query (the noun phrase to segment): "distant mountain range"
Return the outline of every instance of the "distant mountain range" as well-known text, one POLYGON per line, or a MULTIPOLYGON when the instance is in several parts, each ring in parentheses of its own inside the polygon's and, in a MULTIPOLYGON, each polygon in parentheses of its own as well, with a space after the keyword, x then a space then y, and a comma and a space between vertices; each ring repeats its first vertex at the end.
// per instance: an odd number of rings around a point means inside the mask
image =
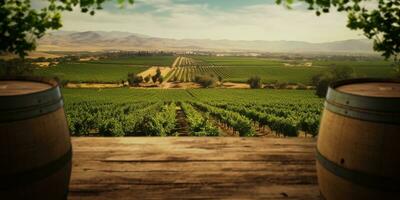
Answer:
POLYGON ((72 31, 57 31, 48 34, 38 41, 38 51, 84 51, 139 50, 154 50, 177 51, 205 51, 240 52, 294 52, 305 52, 316 53, 320 52, 353 53, 372 53, 372 42, 365 39, 359 39, 322 43, 313 43, 297 41, 270 41, 258 40, 254 41, 234 40, 221 40, 199 39, 176 39, 160 38, 139 34, 124 32, 109 31, 111 32, 99 31, 73 32, 72 31))

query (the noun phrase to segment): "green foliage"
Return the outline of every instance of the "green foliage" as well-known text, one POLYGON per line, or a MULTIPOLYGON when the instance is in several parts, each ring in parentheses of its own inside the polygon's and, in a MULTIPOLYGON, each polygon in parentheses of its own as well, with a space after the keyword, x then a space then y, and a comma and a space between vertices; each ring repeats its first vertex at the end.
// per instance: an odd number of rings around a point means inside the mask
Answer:
POLYGON ((235 112, 228 111, 226 110, 202 103, 198 102, 194 102, 193 104, 197 107, 203 111, 208 112, 212 115, 217 118, 224 123, 225 123, 230 126, 236 131, 238 131, 240 136, 253 136, 255 132, 251 122, 249 119, 235 112))
MULTIPOLYGON (((48 29, 57 29, 62 28, 60 11, 72 11, 74 6, 79 6, 82 12, 88 12, 92 15, 94 14, 96 9, 101 9, 101 5, 107 0, 71 0, 67 1, 61 0, 47 0, 46 6, 40 9, 32 8, 31 1, 29 0, 4 0, 0 2, 0 17, 3 21, 0 25, 0 52, 8 52, 19 55, 21 57, 27 56, 27 52, 36 49, 35 39, 42 37, 48 29)), ((124 3, 124 0, 119 0, 120 5, 124 3)), ((128 2, 133 3, 133 0, 128 0, 128 2)))
POLYGON ((213 76, 209 74, 205 75, 196 75, 194 79, 195 82, 198 83, 205 88, 211 88, 216 86, 217 79, 213 76))
POLYGON ((160 78, 159 76, 158 80, 161 84, 164 80, 164 77, 160 75, 160 78))
POLYGON ((219 75, 218 74, 218 78, 217 76, 219 82, 222 83, 223 81, 223 77, 219 75))
POLYGON ((325 97, 329 86, 332 82, 342 80, 353 78, 355 76, 354 73, 353 69, 349 67, 335 67, 330 70, 326 72, 312 77, 312 82, 316 87, 316 95, 320 97, 325 97))
POLYGON ((157 68, 156 73, 155 75, 151 77, 151 78, 154 84, 155 83, 158 81, 160 83, 162 83, 164 81, 164 77, 161 75, 161 71, 160 68, 157 68))
POLYGON ((134 73, 129 73, 128 76, 128 82, 130 86, 136 86, 143 82, 143 77, 141 76, 139 76, 134 73))
MULTIPOLYGON (((340 12, 348 12, 348 20, 347 27, 354 30, 362 30, 367 38, 374 40, 374 50, 382 53, 385 58, 389 58, 393 56, 395 60, 399 61, 400 47, 400 1, 396 0, 381 0, 373 1, 378 4, 372 8, 367 6, 370 1, 366 0, 298 0, 303 1, 308 4, 310 10, 315 10, 318 17, 322 13, 328 13, 333 8, 340 12)), ((293 0, 284 0, 285 4, 288 6, 293 3, 293 0)), ((281 4, 283 0, 276 0, 277 4, 281 4)))
POLYGON ((160 111, 152 115, 148 115, 144 118, 143 123, 141 126, 142 131, 145 132, 146 135, 151 136, 166 136, 171 135, 174 133, 172 132, 175 127, 176 111, 176 107, 175 103, 172 103, 168 105, 164 105, 160 111))
POLYGON ((155 77, 156 76, 158 78, 162 77, 161 76, 161 72, 160 68, 157 68, 156 73, 155 77))
POLYGON ((250 86, 250 88, 254 89, 261 88, 262 86, 261 78, 258 76, 254 76, 250 77, 247 81, 247 82, 250 86))
POLYGON ((322 107, 322 100, 313 95, 313 91, 283 90, 273 90, 267 91, 263 90, 231 89, 204 89, 182 90, 154 90, 119 88, 121 89, 104 89, 100 90, 90 89, 63 89, 66 114, 71 133, 76 136, 99 135, 114 136, 146 136, 173 135, 176 121, 176 105, 172 101, 182 101, 181 107, 185 112, 192 136, 213 136, 218 135, 218 130, 214 123, 210 120, 210 116, 234 129, 242 136, 253 136, 255 132, 254 128, 256 123, 260 126, 267 126, 277 133, 286 136, 296 136, 300 130, 315 136, 318 131, 319 120, 322 107))
POLYGON ((0 60, 0 76, 3 76, 8 75, 6 76, 13 75, 27 75, 32 73, 35 67, 34 65, 27 61, 22 59, 13 59, 11 60, 0 60))
POLYGON ((120 122, 113 118, 108 118, 110 119, 104 119, 99 125, 99 131, 102 135, 107 136, 124 136, 124 133, 122 125, 120 122))
POLYGON ((219 134, 218 128, 213 125, 210 121, 208 117, 203 116, 190 105, 190 104, 181 102, 181 106, 186 115, 190 128, 190 135, 195 136, 218 136, 219 134))
POLYGON ((149 74, 148 77, 147 75, 144 79, 144 82, 148 83, 150 81, 151 77, 149 74))

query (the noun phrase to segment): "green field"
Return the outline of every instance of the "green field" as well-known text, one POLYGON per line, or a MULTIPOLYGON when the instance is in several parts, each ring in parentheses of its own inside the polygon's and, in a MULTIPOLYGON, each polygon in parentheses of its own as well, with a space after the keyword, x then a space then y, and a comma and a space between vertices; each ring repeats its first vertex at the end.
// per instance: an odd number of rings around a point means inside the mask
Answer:
POLYGON ((277 82, 282 83, 286 82, 287 83, 298 83, 309 84, 313 75, 320 73, 326 70, 326 67, 295 67, 273 66, 267 66, 263 67, 259 66, 245 66, 247 67, 239 66, 234 66, 230 67, 221 67, 227 72, 228 76, 223 78, 225 81, 238 82, 246 82, 248 78, 255 75, 260 76, 263 82, 266 83, 277 82))
POLYGON ((102 64, 79 62, 81 63, 65 63, 57 65, 57 66, 44 69, 41 68, 34 71, 35 75, 48 76, 52 77, 56 76, 63 80, 68 80, 74 82, 120 82, 127 79, 127 73, 138 73, 147 69, 147 67, 130 65, 110 64, 102 64))
POLYGON ((315 65, 322 66, 332 67, 337 66, 347 66, 352 68, 358 77, 390 77, 394 75, 394 68, 392 67, 393 63, 394 62, 381 60, 376 60, 374 61, 314 61, 315 65))
POLYGON ((187 101, 192 100, 207 101, 211 99, 213 101, 237 102, 237 101, 250 103, 255 102, 259 103, 268 102, 293 101, 297 102, 301 101, 314 102, 322 102, 322 99, 315 96, 313 91, 293 90, 277 90, 255 89, 251 90, 243 89, 187 89, 189 90, 181 89, 136 89, 126 88, 104 89, 69 89, 65 88, 62 90, 66 104, 84 101, 122 103, 140 101, 144 99, 159 101, 157 100, 166 101, 187 101))
POLYGON ((196 73, 212 73, 223 78, 225 81, 238 82, 246 82, 248 78, 255 75, 260 76, 264 83, 272 83, 276 82, 283 83, 297 83, 310 84, 312 76, 326 71, 335 66, 347 66, 353 69, 356 77, 390 77, 394 71, 390 62, 381 60, 367 61, 297 61, 297 63, 312 63, 314 66, 285 66, 285 64, 290 64, 294 61, 290 61, 253 57, 231 57, 193 56, 191 57, 193 64, 186 66, 177 69, 175 75, 177 79, 184 82, 189 79, 192 80, 196 73))
POLYGON ((219 66, 283 66, 283 61, 281 60, 264 58, 252 57, 231 56, 193 56, 194 59, 202 60, 202 61, 219 66))
POLYGON ((192 136, 224 136, 228 135, 251 136, 263 134, 265 129, 260 127, 268 127, 277 134, 288 136, 298 136, 301 131, 316 136, 318 128, 320 113, 322 106, 322 99, 316 97, 312 91, 284 90, 269 90, 261 89, 257 90, 235 89, 192 89, 188 90, 178 89, 137 89, 121 88, 117 89, 62 89, 65 100, 66 113, 72 135, 134 136, 170 136, 179 134, 176 129, 178 117, 176 112, 181 109, 185 114, 183 119, 189 123, 188 134, 192 136))
MULTIPOLYGON (((183 82, 193 81, 195 76, 202 73, 211 73, 222 77, 224 81, 239 82, 246 82, 248 78, 255 75, 260 76, 264 83, 270 83, 274 82, 285 83, 297 83, 310 84, 311 77, 317 74, 330 69, 334 66, 347 66, 353 68, 354 72, 357 77, 391 77, 394 72, 390 62, 381 60, 363 61, 296 61, 300 63, 312 62, 313 66, 284 66, 292 61, 252 57, 228 57, 206 56, 192 56, 187 58, 184 63, 173 69, 166 77, 166 81, 173 81, 177 80, 183 82)), ((138 73, 147 69, 147 67, 160 65, 165 66, 171 66, 176 57, 172 56, 137 56, 135 57, 103 60, 86 62, 82 62, 63 64, 47 69, 38 69, 34 72, 39 75, 52 76, 57 76, 62 79, 77 82, 121 82, 121 80, 126 80, 128 73, 138 73)))
POLYGON ((175 56, 131 56, 133 57, 124 58, 120 58, 110 59, 95 61, 90 61, 91 63, 110 64, 121 64, 125 65, 146 66, 148 67, 153 66, 171 66, 171 65, 175 58, 175 56))

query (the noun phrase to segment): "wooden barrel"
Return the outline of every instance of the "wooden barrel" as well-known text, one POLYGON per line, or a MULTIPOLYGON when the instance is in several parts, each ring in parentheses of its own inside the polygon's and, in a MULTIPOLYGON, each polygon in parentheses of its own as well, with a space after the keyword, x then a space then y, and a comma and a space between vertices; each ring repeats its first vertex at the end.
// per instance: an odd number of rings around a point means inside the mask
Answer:
POLYGON ((42 78, 14 77, 0 78, 0 199, 8 200, 17 199, 51 200, 66 199, 68 194, 68 188, 71 171, 71 162, 72 152, 69 132, 63 107, 63 101, 58 84, 53 80, 46 80, 42 78))
POLYGON ((320 191, 324 199, 331 200, 345 200, 400 199, 400 82, 392 80, 370 79, 356 79, 335 83, 329 88, 321 121, 317 145, 317 172, 320 191))

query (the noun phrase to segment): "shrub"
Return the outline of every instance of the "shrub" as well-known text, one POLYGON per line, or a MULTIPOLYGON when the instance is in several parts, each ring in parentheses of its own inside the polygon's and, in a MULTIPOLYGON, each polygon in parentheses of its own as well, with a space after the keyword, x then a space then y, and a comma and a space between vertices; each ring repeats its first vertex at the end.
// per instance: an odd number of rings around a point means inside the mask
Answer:
POLYGON ((318 74, 312 77, 312 81, 311 79, 312 84, 316 86, 316 95, 320 97, 325 97, 329 86, 332 82, 351 78, 355 77, 353 69, 349 67, 337 67, 335 66, 330 70, 326 72, 318 74))
POLYGON ((137 76, 137 75, 133 73, 129 73, 128 76, 128 82, 130 86, 134 85, 137 86, 138 84, 143 82, 143 77, 141 76, 137 76))
POLYGON ((155 77, 156 76, 158 78, 162 77, 161 76, 161 72, 160 68, 157 68, 156 73, 155 77))
POLYGON ((144 80, 147 84, 150 80, 151 78, 151 76, 150 75, 149 75, 145 77, 144 80))
POLYGON ((218 76, 218 80, 221 84, 223 82, 223 78, 220 76, 218 76))
POLYGON ((69 81, 69 80, 62 79, 59 84, 60 84, 61 87, 66 87, 68 85, 69 81))
POLYGON ((261 78, 258 76, 253 76, 249 78, 247 82, 250 86, 250 88, 256 89, 254 88, 260 88, 262 87, 261 78))
POLYGON ((202 86, 206 88, 208 88, 215 87, 217 82, 217 79, 214 77, 210 75, 199 75, 195 76, 195 82, 200 84, 202 86))
POLYGON ((155 83, 156 83, 158 78, 156 75, 152 76, 151 78, 154 84, 155 83))
POLYGON ((12 76, 27 75, 31 75, 33 72, 35 67, 31 62, 23 60, 24 59, 12 59, 10 60, 0 60, 0 76, 6 76, 10 75, 12 76))
POLYGON ((123 136, 125 135, 123 129, 123 127, 120 122, 112 118, 110 118, 102 121, 99 125, 99 133, 100 133, 105 136, 123 136))

